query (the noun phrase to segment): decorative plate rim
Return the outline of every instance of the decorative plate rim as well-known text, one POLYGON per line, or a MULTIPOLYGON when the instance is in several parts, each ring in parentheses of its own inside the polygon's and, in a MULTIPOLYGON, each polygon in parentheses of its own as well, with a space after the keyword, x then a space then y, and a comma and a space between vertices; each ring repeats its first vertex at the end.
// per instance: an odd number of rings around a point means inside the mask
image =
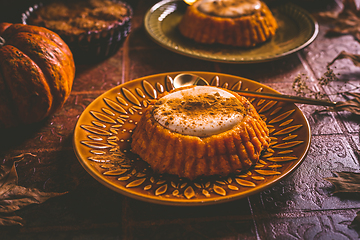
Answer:
POLYGON ((287 171, 278 175, 266 183, 257 187, 248 189, 239 193, 228 196, 218 196, 206 199, 193 198, 191 199, 183 199, 167 198, 163 196, 153 196, 123 187, 116 184, 98 171, 94 166, 94 162, 88 160, 84 153, 86 147, 90 152, 90 148, 80 142, 85 140, 81 136, 85 131, 81 126, 89 116, 89 111, 97 109, 93 107, 100 102, 104 103, 104 99, 109 97, 109 96, 118 94, 122 89, 128 85, 132 85, 141 86, 143 81, 151 79, 157 79, 164 78, 167 76, 174 76, 181 73, 189 73, 201 75, 204 74, 214 76, 218 76, 230 79, 239 80, 256 85, 258 87, 270 92, 278 93, 277 91, 261 83, 256 82, 252 80, 227 74, 196 71, 183 71, 179 72, 170 72, 151 75, 139 78, 112 88, 99 96, 92 102, 85 109, 78 119, 74 130, 73 143, 74 151, 79 162, 86 171, 100 183, 116 192, 135 199, 153 203, 165 205, 186 206, 191 206, 208 205, 226 202, 248 197, 264 190, 272 186, 280 181, 296 170, 304 160, 309 150, 311 139, 311 132, 309 123, 302 111, 294 104, 290 103, 285 103, 294 108, 294 111, 299 113, 302 118, 302 122, 306 128, 306 135, 308 136, 304 141, 305 146, 297 160, 287 171))
MULTIPOLYGON (((178 39, 164 34, 161 25, 165 18, 172 13, 179 11, 177 7, 164 8, 165 4, 178 3, 183 1, 181 0, 162 0, 151 7, 147 12, 144 18, 144 26, 147 33, 154 42, 167 49, 182 55, 198 59, 216 62, 239 64, 244 64, 266 62, 282 58, 298 51, 310 45, 316 38, 319 32, 319 26, 316 20, 305 10, 291 3, 284 4, 276 7, 276 9, 280 9, 283 11, 291 10, 300 12, 307 20, 311 29, 308 37, 295 47, 287 51, 283 52, 279 51, 274 54, 267 55, 265 54, 254 58, 249 56, 243 57, 240 49, 237 55, 236 54, 228 56, 222 55, 221 57, 215 54, 208 54, 203 51, 198 50, 194 52, 195 47, 198 43, 193 42, 192 47, 183 46, 177 43, 178 39), (159 10, 164 16, 155 19, 154 13, 159 10)), ((291 14, 285 14, 293 20, 299 22, 299 20, 294 18, 291 14)), ((205 47, 207 45, 200 45, 210 51, 213 45, 205 47)), ((268 41, 262 45, 270 44, 268 41)), ((231 49, 238 49, 235 47, 231 49)), ((191 40, 187 41, 191 43, 191 40)))

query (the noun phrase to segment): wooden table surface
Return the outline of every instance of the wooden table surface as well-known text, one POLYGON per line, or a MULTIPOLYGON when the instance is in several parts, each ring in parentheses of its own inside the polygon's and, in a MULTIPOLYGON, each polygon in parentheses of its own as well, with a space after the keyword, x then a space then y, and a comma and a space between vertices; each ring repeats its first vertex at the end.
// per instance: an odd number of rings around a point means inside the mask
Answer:
MULTIPOLYGON (((124 196, 105 187, 94 179, 82 168, 74 153, 72 141, 75 124, 81 113, 99 95, 120 84, 145 76, 160 73, 176 71, 204 71, 226 73, 251 79, 267 85, 285 94, 294 94, 291 87, 295 77, 302 73, 309 76, 308 85, 322 89, 316 81, 326 70, 326 65, 343 50, 359 54, 360 44, 351 36, 329 38, 324 35, 329 26, 321 22, 319 35, 313 43, 305 49, 284 58, 270 62, 253 64, 237 64, 215 63, 183 56, 163 48, 152 41, 146 34, 143 23, 145 12, 158 1, 150 0, 130 1, 134 10, 131 33, 117 53, 104 61, 93 65, 78 65, 72 92, 64 107, 53 116, 31 128, 22 128, 2 132, 0 140, 0 160, 7 160, 25 153, 23 159, 16 165, 19 178, 19 185, 39 189, 45 192, 69 192, 63 196, 52 198, 41 204, 34 204, 15 212, 25 220, 24 226, 0 227, 0 239, 208 239, 358 239, 357 231, 348 227, 360 209, 360 198, 346 199, 331 194, 333 187, 324 178, 334 176, 333 172, 350 171, 359 171, 360 129, 360 117, 347 113, 337 113, 315 114, 316 106, 298 105, 308 119, 312 132, 311 145, 307 156, 303 163, 293 174, 269 189, 246 198, 216 205, 189 207, 166 206, 144 202, 124 196)), ((335 72, 340 73, 340 78, 349 80, 353 84, 359 86, 360 69, 347 60, 339 60, 334 65, 335 72)), ((302 1, 302 6, 311 12, 341 8, 341 1, 302 1)), ((14 21, 14 15, 2 16, 3 21, 14 21)), ((331 89, 323 88, 324 93, 331 94, 331 89)))

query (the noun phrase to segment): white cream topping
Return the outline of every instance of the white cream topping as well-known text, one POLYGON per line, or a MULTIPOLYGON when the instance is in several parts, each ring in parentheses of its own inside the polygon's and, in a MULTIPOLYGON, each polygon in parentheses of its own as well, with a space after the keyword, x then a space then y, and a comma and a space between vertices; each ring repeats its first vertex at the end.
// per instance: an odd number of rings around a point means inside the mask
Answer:
POLYGON ((259 10, 261 6, 260 0, 203 0, 199 1, 198 8, 199 11, 204 13, 210 15, 221 17, 240 17, 245 15, 249 15, 259 10))
POLYGON ((155 105, 153 112, 153 116, 158 123, 169 130, 186 135, 205 137, 221 133, 225 131, 229 130, 239 123, 243 118, 245 112, 244 107, 236 97, 232 93, 215 87, 207 86, 195 86, 197 87, 177 91, 167 95, 160 99, 155 105))

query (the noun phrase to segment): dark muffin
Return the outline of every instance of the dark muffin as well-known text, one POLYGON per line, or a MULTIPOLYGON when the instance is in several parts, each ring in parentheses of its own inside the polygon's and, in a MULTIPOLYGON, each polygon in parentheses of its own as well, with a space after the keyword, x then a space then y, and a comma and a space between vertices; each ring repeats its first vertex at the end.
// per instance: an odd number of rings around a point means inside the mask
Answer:
POLYGON ((24 24, 35 25, 45 27, 59 34, 69 46, 73 53, 76 62, 93 61, 97 61, 102 60, 116 52, 130 31, 131 27, 130 21, 132 16, 132 10, 129 5, 121 1, 99 0, 80 0, 74 1, 66 0, 64 1, 55 1, 45 4, 39 4, 32 7, 24 14, 22 19, 24 24))

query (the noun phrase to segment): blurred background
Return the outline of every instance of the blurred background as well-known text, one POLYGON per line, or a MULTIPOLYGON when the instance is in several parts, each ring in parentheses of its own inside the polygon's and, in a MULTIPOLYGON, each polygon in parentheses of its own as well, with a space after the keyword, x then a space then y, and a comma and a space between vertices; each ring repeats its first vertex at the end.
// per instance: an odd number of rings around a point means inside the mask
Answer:
MULTIPOLYGON (((38 3, 41 1, 38 0, 0 0, 0 22, 4 22, 19 23, 21 22, 21 16, 23 12, 24 12, 30 7, 38 3)), ((124 0, 122 1, 127 2, 134 8, 139 1, 140 0, 124 0)), ((44 0, 40 2, 43 2, 44 3, 51 0, 44 0)))
MULTIPOLYGON (((0 0, 0 22, 10 22, 14 23, 21 22, 21 17, 22 13, 35 4, 39 3, 39 0, 0 0)), ((279 4, 287 1, 292 2, 306 9, 311 12, 316 10, 325 6, 332 6, 336 2, 342 3, 342 0, 264 0, 268 5, 275 4, 279 4)), ((128 3, 135 9, 138 3, 143 2, 140 0, 121 0, 128 3)), ((42 0, 40 1, 44 3, 52 0, 42 0)))

